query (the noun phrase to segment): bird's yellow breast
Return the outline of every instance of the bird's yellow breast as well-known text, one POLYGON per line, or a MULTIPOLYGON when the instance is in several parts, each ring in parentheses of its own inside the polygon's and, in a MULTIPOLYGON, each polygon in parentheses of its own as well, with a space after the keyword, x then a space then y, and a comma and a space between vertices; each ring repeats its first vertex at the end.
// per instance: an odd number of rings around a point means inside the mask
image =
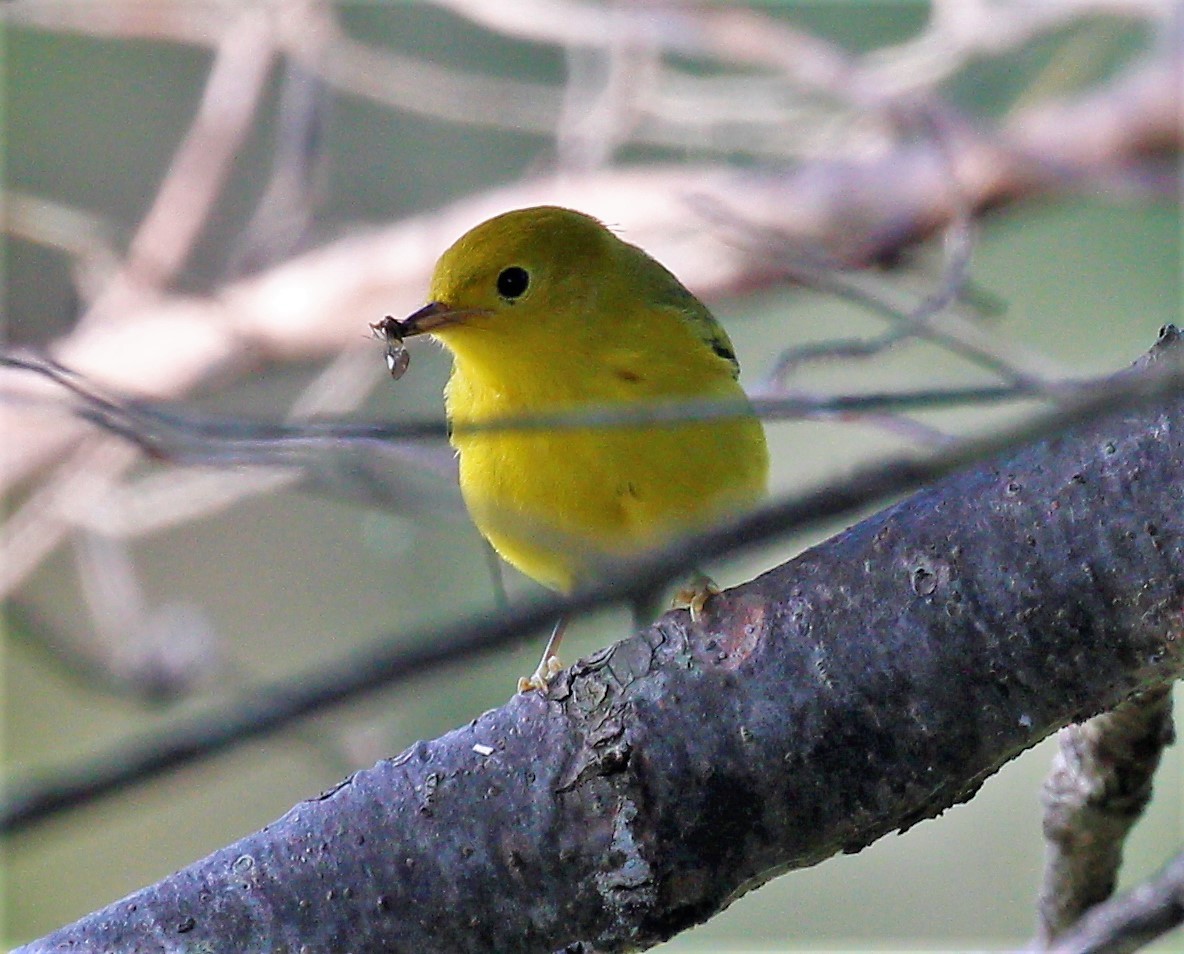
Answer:
POLYGON ((529 360, 520 367, 489 368, 458 350, 445 397, 459 457, 461 489, 474 522, 503 558, 544 585, 563 591, 595 578, 598 567, 615 558, 633 554, 749 506, 765 494, 768 464, 764 433, 757 418, 749 416, 694 423, 618 427, 465 433, 465 423, 683 398, 745 399, 728 366, 689 331, 677 314, 651 316, 644 333, 574 355, 571 342, 557 342, 558 353, 549 355, 547 342, 527 341, 529 360))

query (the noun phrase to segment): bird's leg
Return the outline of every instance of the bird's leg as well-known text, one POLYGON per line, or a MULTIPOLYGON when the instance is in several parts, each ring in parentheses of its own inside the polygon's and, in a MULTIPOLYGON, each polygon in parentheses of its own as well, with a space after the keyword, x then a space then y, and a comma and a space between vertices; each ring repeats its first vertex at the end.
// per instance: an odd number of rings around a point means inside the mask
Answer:
POLYGON ((692 620, 697 622, 701 617, 706 603, 714 596, 720 593, 720 589, 714 581, 700 570, 695 570, 690 578, 675 592, 671 604, 672 609, 689 608, 692 620))
POLYGON ((558 649, 569 621, 568 616, 562 616, 557 620, 551 633, 538 666, 532 676, 525 678, 520 678, 518 682, 518 692, 526 692, 532 690, 543 691, 549 682, 562 668, 557 655, 558 649))
POLYGON ((509 606, 509 600, 504 580, 502 560, 488 540, 483 539, 484 546, 483 548, 491 583, 494 593, 495 602, 499 610, 506 610, 509 606))

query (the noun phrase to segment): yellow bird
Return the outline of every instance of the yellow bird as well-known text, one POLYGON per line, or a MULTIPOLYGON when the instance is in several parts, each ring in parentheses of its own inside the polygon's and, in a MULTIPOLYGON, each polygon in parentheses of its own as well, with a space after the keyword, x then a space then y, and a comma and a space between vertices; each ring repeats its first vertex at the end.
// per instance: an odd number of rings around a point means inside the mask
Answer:
MULTIPOLYGON (((762 426, 754 414, 694 423, 493 431, 468 430, 465 426, 498 420, 681 399, 744 399, 731 340, 706 307, 663 266, 586 214, 558 207, 536 207, 507 212, 476 226, 443 253, 432 276, 428 304, 404 320, 379 324, 391 341, 428 332, 451 352, 454 366, 444 394, 464 499, 476 526, 503 559, 544 585, 564 593, 591 581, 610 561, 638 553, 752 505, 766 493, 768 454, 762 426)), ((563 624, 558 624, 536 673, 519 688, 541 688, 559 668, 555 654, 563 624)), ((393 374, 406 367, 403 353, 388 354, 393 374)))

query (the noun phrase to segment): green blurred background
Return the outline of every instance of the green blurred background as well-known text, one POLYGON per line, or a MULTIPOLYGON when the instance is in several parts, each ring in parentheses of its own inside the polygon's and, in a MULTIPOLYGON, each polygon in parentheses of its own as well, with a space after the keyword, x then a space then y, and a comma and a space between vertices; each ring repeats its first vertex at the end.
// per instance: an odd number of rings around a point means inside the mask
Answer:
MULTIPOLYGON (((232 696, 234 686, 303 672, 383 633, 403 634, 493 602, 478 536, 462 521, 408 519, 343 501, 283 491, 133 543, 132 556, 149 600, 198 608, 214 631, 215 670, 194 698, 172 705, 149 705, 105 690, 46 651, 40 629, 86 643, 92 628, 69 549, 56 552, 13 599, 4 646, 4 754, 6 770, 20 775, 59 766, 232 696)), ((25 941, 136 889, 272 820, 350 772, 500 704, 538 656, 537 640, 441 671, 30 830, 4 844, 4 940, 25 941)), ((1020 946, 1030 935, 1042 856, 1038 793, 1053 750, 1048 741, 1004 768, 972 802, 861 852, 781 877, 664 950, 995 948, 1020 946)), ((100 215, 122 240, 132 234, 192 116, 210 60, 204 49, 150 40, 103 39, 8 24, 5 30, 5 186, 100 215)), ((1076 375, 1116 370, 1147 350, 1162 323, 1179 320, 1180 219, 1177 205, 1105 194, 1100 189, 997 213, 985 221, 972 272, 978 285, 1006 303, 1006 313, 991 320, 998 335, 1076 375)), ((550 137, 428 119, 344 95, 332 101, 317 236, 324 242, 363 223, 386 223, 552 167, 555 153, 550 137)), ((499 36, 431 4, 373 2, 336 8, 352 36, 451 67, 561 85, 568 70, 562 49, 499 36)), ((710 303, 732 335, 749 383, 757 382, 780 350, 805 342, 875 333, 882 325, 857 307, 802 290, 773 288, 710 303)), ((1056 35, 960 71, 944 91, 968 112, 989 117, 1006 111, 1074 44, 1089 43, 1091 68, 1101 75, 1147 42, 1137 28, 1105 21, 1073 35, 1056 35)), ((71 328, 78 306, 66 257, 44 247, 7 238, 4 265, 6 335, 16 343, 44 343, 71 328)), ((194 293, 213 289, 265 183, 277 106, 278 79, 179 285, 194 293)), ((771 424, 778 492, 826 480, 901 445, 901 438, 859 423, 771 424)), ((925 4, 784 3, 763 10, 854 50, 876 49, 911 37, 925 22, 925 4)), ((908 347, 863 365, 822 365, 796 382, 828 391, 959 381, 963 366, 926 348, 908 347)), ((1182 757, 1172 750, 1159 773, 1154 803, 1130 842, 1123 884, 1148 877, 1184 843, 1182 757)), ((191 399, 196 407, 277 420, 317 367, 263 366, 246 381, 214 383, 191 399)), ((444 356, 427 344, 414 349, 411 372, 397 384, 400 408, 419 415, 436 411, 447 366, 444 356)), ((795 553, 814 539, 794 538, 718 570, 720 582, 737 582, 795 553)), ((580 624, 565 651, 573 658, 625 633, 625 615, 609 614, 580 624)), ((1001 420, 1005 412, 932 414, 928 420, 955 432, 1001 420)), ((390 415, 391 392, 375 345, 375 393, 359 417, 390 415)), ((694 152, 630 146, 616 157, 622 162, 695 159, 694 152)), ((531 592, 530 583, 510 577, 513 592, 531 592)), ((377 316, 357 315, 359 334, 377 316)))

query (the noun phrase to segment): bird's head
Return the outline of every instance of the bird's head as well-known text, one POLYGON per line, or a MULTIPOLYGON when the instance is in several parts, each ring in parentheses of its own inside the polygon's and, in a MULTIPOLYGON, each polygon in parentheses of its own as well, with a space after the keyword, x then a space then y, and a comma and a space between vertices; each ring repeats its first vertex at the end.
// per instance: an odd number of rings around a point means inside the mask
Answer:
POLYGON ((429 289, 430 302, 399 324, 402 337, 431 333, 457 355, 543 347, 578 346, 598 329, 589 326, 589 316, 596 315, 607 277, 612 277, 614 246, 624 244, 592 216, 558 207, 543 206, 516 210, 495 217, 471 229, 444 252, 436 266, 429 289))

